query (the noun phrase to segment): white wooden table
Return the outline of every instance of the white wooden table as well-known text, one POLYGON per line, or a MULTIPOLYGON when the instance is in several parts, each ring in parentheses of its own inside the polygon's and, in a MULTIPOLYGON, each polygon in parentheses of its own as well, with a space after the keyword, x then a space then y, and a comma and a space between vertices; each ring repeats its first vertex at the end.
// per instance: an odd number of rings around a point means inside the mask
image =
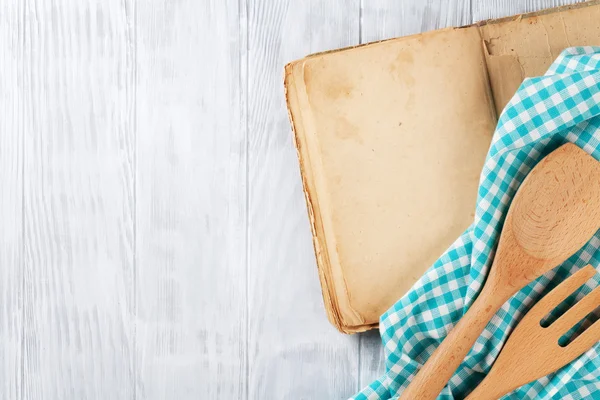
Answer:
POLYGON ((323 307, 297 160, 283 97, 283 64, 308 53, 548 7, 574 1, 441 0, 1 0, 0 11, 0 399, 345 399, 383 372, 383 356, 377 333, 349 336, 338 333, 328 324, 323 307))

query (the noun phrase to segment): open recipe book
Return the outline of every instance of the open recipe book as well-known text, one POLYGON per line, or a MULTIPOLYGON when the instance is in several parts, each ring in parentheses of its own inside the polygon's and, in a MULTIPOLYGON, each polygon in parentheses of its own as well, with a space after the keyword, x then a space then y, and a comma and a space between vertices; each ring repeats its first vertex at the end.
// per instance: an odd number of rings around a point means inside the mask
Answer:
POLYGON ((380 315, 403 295, 473 220, 478 180, 498 116, 525 77, 541 75, 564 48, 572 46, 600 45, 600 0, 531 14, 488 21, 465 27, 446 29, 313 55, 286 65, 285 73, 286 96, 297 147, 325 305, 330 321, 340 330, 347 333, 363 331, 377 326, 380 315))

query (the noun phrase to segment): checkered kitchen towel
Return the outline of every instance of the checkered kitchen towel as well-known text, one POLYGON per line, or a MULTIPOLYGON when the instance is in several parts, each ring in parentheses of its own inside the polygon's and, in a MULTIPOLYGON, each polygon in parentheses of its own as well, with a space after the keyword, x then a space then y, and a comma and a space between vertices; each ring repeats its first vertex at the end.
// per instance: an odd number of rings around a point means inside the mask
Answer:
MULTIPOLYGON (((409 292, 380 318, 380 331, 386 354, 386 374, 353 397, 358 400, 396 398, 408 384, 411 379, 473 302, 488 272, 509 204, 517 189, 530 170, 546 155, 566 142, 573 142, 600 161, 600 47, 575 47, 564 50, 544 76, 525 80, 501 115, 480 179, 475 221, 434 264, 409 292)), ((492 319, 439 398, 444 399, 462 398, 476 386, 490 369, 509 333, 520 319, 535 302, 573 272, 589 263, 597 268, 600 264, 600 233, 597 233, 582 249, 560 266, 541 277, 511 298, 492 319)), ((519 388, 503 399, 600 399, 600 345, 597 344, 578 359, 555 373, 519 388)), ((573 303, 600 282, 590 282, 568 300, 573 303)))

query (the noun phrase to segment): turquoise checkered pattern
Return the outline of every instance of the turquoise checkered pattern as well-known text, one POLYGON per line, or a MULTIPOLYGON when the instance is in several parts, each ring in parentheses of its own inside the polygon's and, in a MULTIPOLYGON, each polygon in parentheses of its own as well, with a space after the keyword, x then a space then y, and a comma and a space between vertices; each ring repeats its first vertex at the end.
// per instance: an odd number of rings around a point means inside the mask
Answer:
MULTIPOLYGON (((600 47, 575 47, 564 50, 544 76, 526 79, 501 114, 481 176, 474 222, 434 264, 406 295, 380 318, 380 331, 386 354, 386 374, 354 396, 356 400, 395 399, 473 302, 488 272, 510 202, 520 184, 532 168, 546 155, 567 141, 573 143, 600 160, 600 47)), ((597 233, 582 249, 561 265, 538 279, 511 298, 492 319, 439 397, 443 399, 463 398, 479 383, 490 369, 512 329, 533 304, 570 274, 589 263, 597 268, 600 264, 600 233, 597 233)), ((521 387, 502 399, 600 399, 600 345, 597 344, 578 359, 555 373, 521 387)), ((573 303, 600 283, 597 276, 567 300, 573 303)), ((582 323, 583 328, 591 323, 591 319, 582 323)))

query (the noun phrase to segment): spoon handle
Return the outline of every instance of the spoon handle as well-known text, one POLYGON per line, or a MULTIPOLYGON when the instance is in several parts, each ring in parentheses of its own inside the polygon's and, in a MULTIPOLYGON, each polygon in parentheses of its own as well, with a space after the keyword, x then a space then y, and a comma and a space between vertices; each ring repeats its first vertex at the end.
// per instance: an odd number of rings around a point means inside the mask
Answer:
POLYGON ((486 285, 489 289, 484 288, 476 300, 466 313, 430 357, 401 395, 400 400, 435 400, 461 363, 490 320, 506 300, 503 295, 486 285))

